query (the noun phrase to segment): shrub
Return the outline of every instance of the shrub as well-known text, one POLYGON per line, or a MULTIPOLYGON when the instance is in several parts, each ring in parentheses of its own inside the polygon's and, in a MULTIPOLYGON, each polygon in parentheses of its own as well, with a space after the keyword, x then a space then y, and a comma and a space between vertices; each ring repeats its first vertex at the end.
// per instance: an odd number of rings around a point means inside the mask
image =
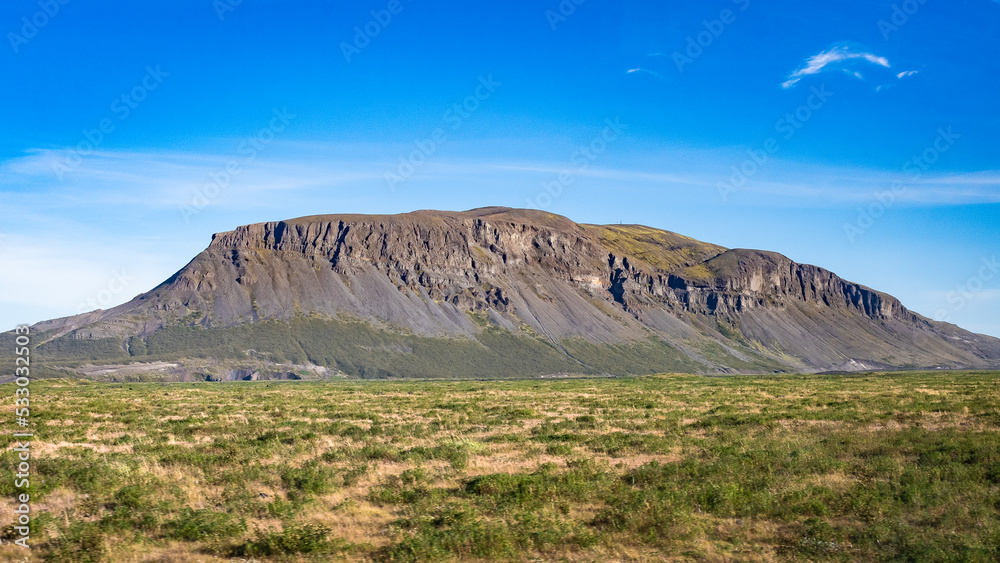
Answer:
POLYGON ((43 561, 57 563, 97 563, 105 560, 109 553, 108 540, 105 534, 96 524, 88 522, 75 522, 70 525, 69 529, 46 544, 43 556, 43 561))
POLYGON ((167 523, 168 537, 175 539, 187 541, 199 541, 229 539, 245 532, 247 528, 245 520, 237 520, 229 514, 217 512, 207 509, 194 510, 189 507, 185 507, 181 514, 173 520, 167 523))
POLYGON ((324 553, 346 547, 346 543, 341 539, 334 541, 329 539, 330 529, 318 524, 306 524, 287 525, 280 531, 269 529, 265 531, 258 529, 253 539, 233 548, 231 555, 239 557, 250 556, 262 556, 269 557, 288 554, 305 554, 324 553))
POLYGON ((310 462, 302 467, 286 469, 281 475, 281 479, 288 492, 289 500, 303 500, 313 495, 326 493, 334 488, 331 478, 333 474, 315 462, 310 462))

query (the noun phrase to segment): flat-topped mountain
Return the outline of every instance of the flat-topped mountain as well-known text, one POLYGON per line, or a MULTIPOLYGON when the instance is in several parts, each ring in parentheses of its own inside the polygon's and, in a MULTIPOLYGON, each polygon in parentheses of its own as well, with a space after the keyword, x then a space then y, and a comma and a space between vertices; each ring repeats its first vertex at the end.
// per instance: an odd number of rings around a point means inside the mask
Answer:
POLYGON ((845 280, 820 267, 798 264, 774 252, 723 248, 666 231, 638 225, 587 225, 541 211, 491 207, 462 212, 420 211, 398 215, 326 215, 249 225, 214 235, 209 247, 163 284, 119 307, 36 324, 38 355, 57 365, 204 358, 226 362, 232 368, 262 362, 321 366, 360 376, 528 376, 556 373, 626 374, 675 371, 710 373, 849 370, 928 367, 987 368, 1000 366, 1000 340, 927 319, 907 309, 894 297, 845 280))

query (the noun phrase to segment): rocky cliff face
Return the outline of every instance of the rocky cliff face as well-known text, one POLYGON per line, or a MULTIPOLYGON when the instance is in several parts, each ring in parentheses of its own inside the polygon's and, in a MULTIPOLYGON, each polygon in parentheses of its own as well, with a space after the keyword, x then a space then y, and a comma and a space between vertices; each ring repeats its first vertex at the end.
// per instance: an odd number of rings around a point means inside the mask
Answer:
POLYGON ((55 337, 85 339, 146 337, 165 327, 182 323, 214 329, 271 319, 287 320, 302 316, 359 320, 376 328, 432 338, 473 339, 489 326, 545 342, 572 357, 568 343, 620 347, 655 340, 676 349, 702 371, 825 370, 850 365, 985 367, 1000 364, 1000 341, 921 318, 890 296, 842 279, 823 268, 799 264, 772 252, 727 249, 649 227, 579 225, 566 218, 538 211, 486 208, 461 213, 426 211, 390 216, 320 216, 251 225, 215 235, 208 248, 161 286, 116 309, 40 324, 55 337))

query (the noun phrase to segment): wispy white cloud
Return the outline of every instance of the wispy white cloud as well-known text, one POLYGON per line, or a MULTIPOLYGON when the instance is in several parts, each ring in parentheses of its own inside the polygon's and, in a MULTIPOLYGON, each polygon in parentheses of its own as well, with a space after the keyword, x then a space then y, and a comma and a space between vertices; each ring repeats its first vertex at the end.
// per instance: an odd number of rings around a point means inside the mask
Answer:
POLYGON ((630 74, 643 73, 648 74, 662 81, 666 79, 659 73, 654 71, 643 68, 634 68, 625 71, 626 74, 630 74))
POLYGON ((177 207, 185 204, 208 184, 216 182, 213 175, 225 175, 227 166, 236 165, 241 171, 222 184, 230 197, 220 198, 218 202, 237 201, 253 193, 314 188, 333 188, 382 179, 382 169, 365 162, 344 163, 330 159, 276 154, 271 158, 252 158, 236 155, 193 153, 173 151, 140 152, 136 151, 103 151, 90 153, 60 181, 53 170, 54 163, 65 162, 64 150, 33 150, 23 156, 0 163, 0 185, 28 187, 35 191, 48 192, 52 197, 76 200, 83 194, 89 204, 128 204, 145 207, 177 207))
MULTIPOLYGON (((935 290, 922 292, 924 296, 931 300, 935 300, 943 303, 947 303, 948 298, 954 296, 960 289, 970 301, 989 302, 1000 302, 1000 289, 992 288, 987 288, 976 291, 969 291, 967 284, 961 284, 956 288, 945 290, 935 290)), ((982 264, 976 264, 977 267, 982 264)))
POLYGON ((987 204, 1000 203, 1000 172, 984 172, 966 176, 936 175, 927 174, 922 178, 914 180, 905 174, 878 172, 823 170, 815 169, 805 173, 788 172, 772 180, 756 181, 745 190, 766 197, 796 199, 799 204, 830 205, 836 207, 853 205, 872 201, 874 193, 883 193, 895 186, 893 199, 900 204, 941 206, 987 204))
MULTIPOLYGON (((23 157, 0 163, 0 182, 6 206, 24 210, 46 208, 54 213, 74 207, 143 209, 170 212, 188 204, 209 180, 209 174, 224 169, 229 156, 175 152, 104 152, 93 154, 63 182, 58 182, 47 163, 56 157, 49 151, 35 151, 23 157)), ((276 200, 285 201, 289 198, 330 197, 384 188, 384 173, 396 164, 393 160, 340 162, 329 158, 339 150, 328 145, 311 149, 296 146, 251 164, 209 203, 220 208, 270 208, 276 200)), ((869 200, 873 191, 899 181, 908 187, 899 200, 919 204, 960 204, 1000 202, 1000 171, 991 170, 960 174, 927 174, 915 181, 903 174, 842 169, 817 170, 813 165, 802 171, 793 163, 777 164, 774 177, 753 182, 745 189, 765 195, 788 196, 823 204, 869 200)), ((573 171, 579 178, 695 190, 712 189, 735 157, 725 150, 711 156, 702 154, 694 165, 689 154, 667 152, 631 157, 628 163, 612 163, 573 171)), ((489 182, 496 185, 525 186, 572 168, 573 164, 561 159, 441 158, 428 165, 411 192, 416 196, 428 185, 489 182)), ((369 155, 385 151, 368 148, 369 155)))
POLYGON ((907 77, 919 74, 919 72, 917 71, 905 71, 898 73, 896 76, 901 79, 907 77))
POLYGON ((932 180, 922 180, 921 183, 931 182, 943 184, 958 185, 966 185, 991 186, 1000 191, 1000 170, 991 170, 989 171, 983 171, 939 177, 932 180))
MULTIPOLYGON (((865 75, 856 67, 860 65, 885 69, 891 69, 891 65, 888 59, 865 50, 860 46, 844 44, 838 44, 807 59, 801 67, 790 74, 781 86, 786 89, 793 87, 805 77, 831 70, 840 70, 861 80, 865 80, 865 75)), ((902 78, 916 74, 916 71, 904 71, 897 74, 896 78, 902 78)))
MULTIPOLYGON (((574 175, 581 177, 634 183, 649 182, 662 185, 666 185, 695 187, 699 189, 714 187, 715 183, 712 178, 706 175, 697 173, 667 173, 613 168, 589 167, 582 170, 574 170, 574 175)), ((535 173, 549 175, 557 175, 567 171, 567 167, 562 164, 531 162, 519 162, 515 163, 501 163, 479 164, 478 166, 486 169, 508 171, 523 173, 535 173)))

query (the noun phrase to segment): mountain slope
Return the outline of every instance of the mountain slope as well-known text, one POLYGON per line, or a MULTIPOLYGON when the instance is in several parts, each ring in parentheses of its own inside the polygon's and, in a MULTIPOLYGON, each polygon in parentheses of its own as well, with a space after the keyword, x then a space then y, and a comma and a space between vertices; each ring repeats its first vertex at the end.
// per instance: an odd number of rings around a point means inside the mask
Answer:
POLYGON ((669 370, 717 373, 918 367, 985 368, 1000 365, 1000 341, 910 313, 897 299, 771 252, 724 248, 665 231, 637 225, 581 225, 547 212, 486 207, 466 212, 419 211, 400 215, 328 215, 249 225, 215 235, 209 247, 162 285, 114 309, 40 323, 35 328, 42 338, 38 352, 55 364, 88 361, 128 361, 202 356, 223 357, 237 363, 263 358, 314 363, 361 375, 431 376, 435 375, 524 376, 558 372, 627 374, 669 370))

